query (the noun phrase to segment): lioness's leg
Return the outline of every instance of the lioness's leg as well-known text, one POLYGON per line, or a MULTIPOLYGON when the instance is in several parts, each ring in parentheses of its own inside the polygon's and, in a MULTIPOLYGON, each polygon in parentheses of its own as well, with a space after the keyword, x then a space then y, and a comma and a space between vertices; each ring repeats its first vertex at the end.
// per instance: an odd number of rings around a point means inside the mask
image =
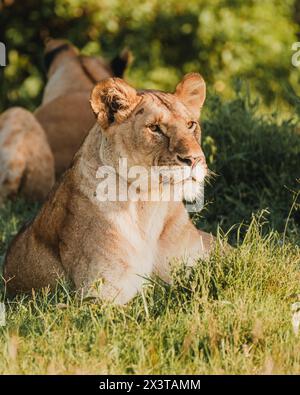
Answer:
POLYGON ((108 280, 102 276, 99 276, 98 279, 89 283, 85 283, 84 286, 78 288, 82 293, 84 298, 87 299, 91 298, 96 300, 113 302, 114 304, 123 305, 127 303, 136 296, 136 294, 142 290, 142 286, 145 280, 142 278, 138 279, 138 282, 134 275, 131 276, 125 275, 122 277, 120 277, 118 282, 108 280))
POLYGON ((88 274, 88 277, 82 282, 75 274, 75 287, 82 292, 84 298, 92 298, 98 300, 103 300, 113 302, 122 305, 130 301, 142 288, 145 278, 142 276, 135 273, 128 267, 124 268, 123 264, 119 262, 114 263, 111 261, 107 266, 108 270, 105 270, 105 266, 102 261, 101 266, 96 264, 97 265, 90 264, 91 269, 88 274), (97 266, 99 267, 99 271, 97 271, 97 266))
POLYGON ((29 112, 21 108, 12 108, 3 113, 0 117, 0 203, 7 197, 15 196, 20 193, 30 200, 43 200, 46 196, 54 182, 54 160, 43 129, 33 115, 29 112))
POLYGON ((177 213, 171 218, 170 218, 160 238, 159 245, 159 249, 155 265, 155 273, 166 282, 171 282, 171 264, 172 260, 182 260, 190 266, 194 264, 199 258, 204 259, 208 258, 215 245, 215 239, 212 235, 197 229, 192 223, 188 217, 188 214, 184 210, 177 213))

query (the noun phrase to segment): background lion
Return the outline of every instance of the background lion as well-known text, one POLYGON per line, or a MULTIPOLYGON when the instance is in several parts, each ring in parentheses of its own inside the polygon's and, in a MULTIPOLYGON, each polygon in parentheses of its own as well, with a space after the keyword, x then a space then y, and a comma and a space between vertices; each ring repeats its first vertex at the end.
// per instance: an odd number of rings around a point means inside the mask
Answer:
POLYGON ((46 44, 45 53, 45 64, 47 68, 48 81, 45 88, 41 105, 36 110, 33 117, 31 113, 24 109, 16 108, 11 109, 0 116, 0 200, 4 200, 8 196, 14 196, 20 194, 31 200, 44 200, 52 186, 55 178, 59 177, 69 166, 73 157, 95 120, 88 102, 91 91, 96 82, 113 75, 122 76, 129 59, 129 52, 125 50, 109 63, 98 57, 81 56, 74 46, 65 40, 50 39, 46 44))

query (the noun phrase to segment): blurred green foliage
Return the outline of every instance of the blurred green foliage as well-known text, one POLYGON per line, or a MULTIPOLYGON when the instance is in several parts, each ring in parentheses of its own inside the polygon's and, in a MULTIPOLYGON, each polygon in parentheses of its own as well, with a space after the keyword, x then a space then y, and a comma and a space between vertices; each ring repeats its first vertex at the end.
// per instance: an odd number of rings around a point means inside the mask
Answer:
POLYGON ((126 77, 136 86, 147 88, 173 89, 181 75, 190 71, 200 71, 212 89, 227 97, 232 95, 232 82, 237 76, 249 82, 251 89, 262 96, 267 106, 274 102, 290 103, 290 95, 296 91, 299 80, 299 70, 291 65, 291 44, 297 40, 297 32, 295 0, 246 0, 143 0, 63 0, 0 0, 0 40, 7 44, 9 64, 4 70, 1 82, 1 92, 0 111, 10 106, 18 104, 33 110, 39 103, 45 79, 43 71, 43 41, 48 37, 68 38, 86 54, 101 54, 108 58, 112 57, 126 45, 131 49, 135 59, 126 77))

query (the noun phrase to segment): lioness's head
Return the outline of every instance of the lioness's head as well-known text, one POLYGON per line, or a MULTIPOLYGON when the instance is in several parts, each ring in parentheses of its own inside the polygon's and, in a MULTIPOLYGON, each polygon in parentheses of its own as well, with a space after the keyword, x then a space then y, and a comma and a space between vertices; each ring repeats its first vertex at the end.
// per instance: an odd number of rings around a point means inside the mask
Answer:
POLYGON ((125 47, 122 52, 116 56, 110 61, 105 60, 99 56, 86 56, 80 55, 79 50, 71 43, 67 40, 63 39, 56 39, 48 38, 45 44, 44 57, 44 62, 48 77, 54 74, 57 69, 66 58, 76 59, 81 62, 82 66, 92 79, 99 81, 104 78, 112 76, 122 77, 127 67, 131 60, 131 52, 125 47))
POLYGON ((128 167, 137 166, 142 166, 148 169, 155 167, 168 167, 172 169, 184 169, 184 176, 188 181, 183 192, 183 197, 188 200, 193 200, 200 191, 200 187, 207 173, 206 161, 200 144, 201 136, 201 129, 198 121, 205 98, 206 92, 205 83, 202 77, 196 73, 190 73, 185 76, 182 81, 178 84, 174 93, 167 93, 155 90, 149 90, 137 91, 120 78, 109 78, 96 85, 91 96, 91 105, 102 131, 102 141, 100 155, 103 164, 112 166, 117 169, 120 158, 127 158, 128 167))

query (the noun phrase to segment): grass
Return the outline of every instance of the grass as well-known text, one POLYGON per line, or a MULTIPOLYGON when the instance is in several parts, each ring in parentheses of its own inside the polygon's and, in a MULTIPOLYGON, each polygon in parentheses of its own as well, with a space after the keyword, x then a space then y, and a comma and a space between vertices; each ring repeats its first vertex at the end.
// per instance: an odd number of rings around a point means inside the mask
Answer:
MULTIPOLYGON (((64 284, 60 284, 55 294, 40 292, 29 297, 22 296, 6 302, 7 325, 0 328, 0 373, 152 373, 231 374, 300 373, 300 337, 293 332, 291 305, 300 300, 300 257, 299 200, 300 136, 295 131, 295 121, 287 121, 280 124, 272 117, 266 118, 257 116, 254 104, 247 97, 238 95, 235 101, 222 104, 217 98, 211 100, 203 122, 204 146, 211 168, 219 175, 207 188, 207 206, 202 215, 194 218, 197 225, 216 232, 220 224, 224 230, 232 229, 226 235, 237 247, 226 257, 221 256, 217 248, 208 262, 200 261, 194 269, 187 271, 182 264, 174 268, 174 281, 171 287, 156 279, 149 279, 142 293, 124 308, 82 301, 78 295, 72 293, 64 284)), ((34 215, 38 208, 20 201, 8 202, 0 212, 0 255, 3 259, 8 242, 24 220, 34 215)))
MULTIPOLYGON (((218 225, 225 229, 229 229, 232 225, 242 222, 249 224, 253 212, 268 208, 269 214, 269 229, 275 229, 283 233, 288 214, 296 195, 300 189, 300 133, 295 132, 297 119, 289 119, 278 123, 276 113, 266 116, 256 114, 261 106, 257 101, 253 101, 249 95, 238 91, 236 99, 225 103, 221 102, 218 97, 212 97, 205 109, 203 125, 203 144, 210 168, 218 175, 211 185, 206 188, 206 197, 208 204, 204 220, 205 228, 214 231, 218 225)), ((297 209, 293 211, 290 219, 296 226, 300 225, 299 195, 297 201, 297 209)))

